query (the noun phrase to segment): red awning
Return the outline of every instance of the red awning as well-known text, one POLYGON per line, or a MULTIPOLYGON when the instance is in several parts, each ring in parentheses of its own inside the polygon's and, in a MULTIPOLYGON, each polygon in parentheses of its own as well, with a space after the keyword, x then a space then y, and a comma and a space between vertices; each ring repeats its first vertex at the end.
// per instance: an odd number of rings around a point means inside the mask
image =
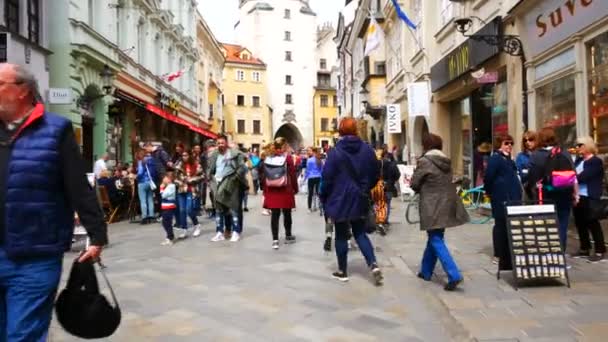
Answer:
POLYGON ((187 121, 180 118, 167 112, 156 106, 147 103, 146 108, 147 110, 165 119, 184 126, 188 128, 193 131, 212 139, 216 139, 218 137, 215 133, 193 125, 187 121))

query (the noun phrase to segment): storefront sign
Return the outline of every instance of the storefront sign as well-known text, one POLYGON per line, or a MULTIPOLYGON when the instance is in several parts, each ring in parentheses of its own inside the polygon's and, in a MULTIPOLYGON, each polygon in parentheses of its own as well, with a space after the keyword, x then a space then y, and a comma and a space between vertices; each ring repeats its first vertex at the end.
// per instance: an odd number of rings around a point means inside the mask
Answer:
POLYGON ((604 0, 546 0, 544 1, 538 1, 536 5, 524 14, 524 20, 526 27, 527 44, 529 57, 534 57, 552 47, 588 26, 605 17, 608 13, 608 1, 604 0))
POLYGON ((49 104, 71 104, 73 100, 72 97, 72 93, 71 89, 67 88, 49 88, 48 93, 48 100, 49 104))
MULTIPOLYGON (((499 53, 498 47, 487 44, 486 42, 473 40, 469 38, 463 43, 433 66, 431 68, 431 90, 435 92, 468 72, 472 68, 478 66, 499 53)), ((475 33, 477 35, 496 35, 500 33, 501 17, 497 17, 491 22, 475 33)))
POLYGON ((178 115, 178 113, 180 109, 180 102, 173 97, 167 95, 161 92, 160 91, 157 95, 157 103, 161 108, 162 109, 170 112, 175 115, 178 115))
POLYGON ((394 134, 401 133, 401 113, 399 104, 391 104, 387 106, 387 132, 390 134, 394 134))
POLYGON ((499 78, 499 76, 498 72, 494 71, 495 72, 488 72, 484 73, 481 77, 477 78, 476 79, 477 83, 480 84, 490 84, 497 83, 499 78))
POLYGON ((409 117, 426 116, 430 115, 430 96, 427 82, 417 82, 415 83, 408 83, 407 86, 408 107, 409 117))

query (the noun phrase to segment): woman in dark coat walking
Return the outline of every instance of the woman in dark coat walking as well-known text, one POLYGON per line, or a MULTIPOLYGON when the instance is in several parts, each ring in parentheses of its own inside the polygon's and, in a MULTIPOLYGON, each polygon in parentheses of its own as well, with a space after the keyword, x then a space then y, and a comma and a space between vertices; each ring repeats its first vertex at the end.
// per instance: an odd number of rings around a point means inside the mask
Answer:
POLYGON ((284 138, 277 138, 274 142, 271 153, 264 160, 260 174, 260 179, 264 197, 263 208, 271 210, 271 227, 273 242, 272 246, 274 250, 279 248, 279 219, 282 213, 284 218, 285 238, 285 244, 294 243, 296 239, 292 232, 292 209, 295 208, 295 196, 298 192, 298 186, 295 166, 291 155, 285 152, 285 147, 286 143, 284 138), (285 186, 277 187, 270 186, 267 180, 267 173, 266 169, 271 167, 286 167, 286 173, 287 181, 285 186))
POLYGON ((484 179, 484 190, 491 200, 492 212, 495 222, 493 230, 493 237, 494 257, 498 258, 499 270, 512 270, 511 257, 508 245, 508 240, 506 222, 505 203, 512 201, 517 202, 522 200, 522 187, 519 181, 517 167, 511 156, 512 149, 514 142, 513 138, 509 135, 503 135, 496 138, 494 146, 496 150, 490 158, 484 179))
POLYGON ((333 273, 333 277, 341 281, 348 281, 347 269, 348 243, 351 231, 373 275, 376 285, 382 285, 383 277, 380 269, 377 264, 372 244, 367 234, 368 215, 371 207, 370 198, 370 191, 379 180, 379 163, 373 150, 357 136, 357 121, 352 118, 345 118, 340 122, 339 129, 340 139, 335 148, 329 152, 322 174, 323 191, 320 195, 328 219, 335 223, 335 247, 339 270, 333 273))
POLYGON ((434 134, 427 134, 423 139, 422 144, 425 152, 419 159, 411 181, 411 188, 420 194, 420 229, 427 232, 428 238, 427 245, 423 255, 420 271, 418 277, 427 281, 431 279, 438 258, 448 277, 448 282, 444 288, 447 291, 453 291, 462 282, 463 278, 444 241, 444 233, 446 228, 459 226, 469 222, 469 217, 460 199, 457 194, 455 186, 452 182, 452 173, 451 160, 442 153, 442 139, 434 134))

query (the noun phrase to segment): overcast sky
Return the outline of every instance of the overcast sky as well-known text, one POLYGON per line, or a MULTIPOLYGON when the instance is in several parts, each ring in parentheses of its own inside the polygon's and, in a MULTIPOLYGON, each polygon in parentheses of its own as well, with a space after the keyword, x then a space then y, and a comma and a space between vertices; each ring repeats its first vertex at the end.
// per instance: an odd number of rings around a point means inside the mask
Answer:
MULTIPOLYGON (((221 42, 236 42, 235 36, 233 31, 234 25, 238 20, 238 0, 199 0, 199 10, 216 37, 221 42)), ((343 8, 344 0, 310 0, 310 6, 317 14, 317 18, 318 24, 329 21, 336 24, 339 11, 343 8)))

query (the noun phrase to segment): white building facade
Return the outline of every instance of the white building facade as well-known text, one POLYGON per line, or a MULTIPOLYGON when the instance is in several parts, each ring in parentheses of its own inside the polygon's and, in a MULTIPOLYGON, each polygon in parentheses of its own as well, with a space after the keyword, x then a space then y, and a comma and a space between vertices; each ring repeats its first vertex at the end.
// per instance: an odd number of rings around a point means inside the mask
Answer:
POLYGON ((285 137, 292 147, 296 148, 313 143, 313 105, 314 87, 316 83, 316 67, 317 63, 316 52, 317 37, 316 15, 311 9, 307 0, 240 0, 239 21, 235 27, 240 45, 246 46, 256 56, 260 57, 267 65, 267 76, 270 102, 273 112, 272 116, 274 135, 285 137))
POLYGON ((38 79, 40 95, 45 102, 48 97, 49 79, 48 56, 52 53, 49 49, 48 16, 48 2, 41 0, 1 0, 0 5, 0 63, 5 62, 22 65, 32 72, 38 79))

